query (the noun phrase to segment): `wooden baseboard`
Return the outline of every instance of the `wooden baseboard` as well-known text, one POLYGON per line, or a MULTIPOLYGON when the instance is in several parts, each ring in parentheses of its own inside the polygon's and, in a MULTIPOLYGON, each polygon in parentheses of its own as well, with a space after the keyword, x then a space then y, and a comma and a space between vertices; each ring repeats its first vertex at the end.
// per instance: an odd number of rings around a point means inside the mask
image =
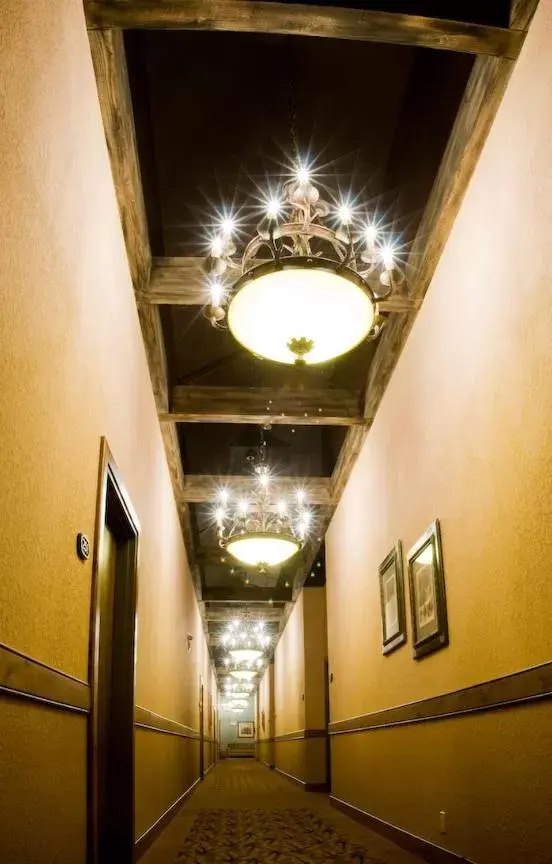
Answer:
POLYGON ((430 864, 476 864, 471 860, 459 855, 383 820, 334 796, 330 795, 330 805, 346 815, 389 839, 397 845, 409 852, 420 856, 430 864))
POLYGON ((199 777, 156 821, 149 829, 147 829, 135 843, 134 850, 134 860, 137 861, 141 858, 172 820, 180 808, 201 782, 199 777))
POLYGON ((305 789, 306 782, 284 771, 276 766, 274 766, 274 770, 278 773, 297 785, 305 789))
POLYGON ((305 791, 309 792, 322 793, 327 793, 330 791, 328 782, 305 782, 305 791))
POLYGON ((327 793, 329 790, 329 785, 325 782, 310 782, 302 780, 284 771, 276 766, 269 765, 268 763, 264 763, 267 767, 271 768, 295 784, 300 786, 305 792, 327 793))

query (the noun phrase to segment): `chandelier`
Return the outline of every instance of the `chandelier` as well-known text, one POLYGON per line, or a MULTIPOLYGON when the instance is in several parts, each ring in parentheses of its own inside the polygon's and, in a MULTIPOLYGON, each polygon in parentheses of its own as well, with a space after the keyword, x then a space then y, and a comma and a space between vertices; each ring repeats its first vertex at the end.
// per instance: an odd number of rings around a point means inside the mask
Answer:
POLYGON ((219 493, 219 503, 215 510, 215 519, 218 529, 219 544, 245 566, 258 567, 261 572, 284 563, 301 549, 308 534, 312 518, 310 511, 305 506, 305 491, 298 488, 292 501, 281 498, 274 506, 271 491, 272 477, 266 461, 265 443, 261 429, 261 444, 253 460, 253 469, 256 483, 251 498, 232 502, 227 488, 219 493))
POLYGON ((385 322, 378 306, 404 281, 404 271, 399 267, 394 250, 375 223, 359 218, 358 210, 346 203, 333 207, 323 199, 307 168, 299 166, 292 180, 283 184, 281 196, 269 198, 254 237, 248 242, 240 256, 234 241, 237 225, 233 218, 224 218, 212 243, 205 267, 209 278, 210 302, 204 311, 214 327, 228 327, 238 342, 255 355, 285 364, 310 365, 322 363, 349 352, 364 340, 377 338, 385 322))
POLYGON ((229 646, 229 653, 228 664, 233 661, 237 663, 248 662, 252 663, 261 661, 262 666, 263 651, 270 645, 270 638, 265 632, 265 623, 261 621, 254 623, 246 615, 243 620, 235 619, 231 622, 227 630, 221 638, 222 645, 229 646))
POLYGON ((231 678, 227 678, 224 685, 225 695, 231 698, 240 696, 248 699, 254 689, 254 685, 246 682, 242 682, 239 684, 231 678))

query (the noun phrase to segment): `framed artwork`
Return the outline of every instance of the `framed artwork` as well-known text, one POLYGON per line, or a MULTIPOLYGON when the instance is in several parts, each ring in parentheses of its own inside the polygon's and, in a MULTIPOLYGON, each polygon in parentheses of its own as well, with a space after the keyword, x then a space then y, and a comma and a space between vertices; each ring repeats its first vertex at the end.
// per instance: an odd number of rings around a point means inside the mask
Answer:
POLYGON ((444 575, 439 521, 436 520, 408 553, 408 565, 413 641, 413 656, 418 659, 447 645, 449 640, 444 575))
POLYGON ((379 566, 379 575, 382 627, 382 654, 387 655, 405 643, 407 638, 406 631, 406 615, 405 610, 402 552, 400 540, 394 547, 379 566))
POLYGON ((240 738, 255 738, 255 726, 254 722, 250 721, 245 721, 243 722, 238 722, 237 727, 237 736, 240 738))

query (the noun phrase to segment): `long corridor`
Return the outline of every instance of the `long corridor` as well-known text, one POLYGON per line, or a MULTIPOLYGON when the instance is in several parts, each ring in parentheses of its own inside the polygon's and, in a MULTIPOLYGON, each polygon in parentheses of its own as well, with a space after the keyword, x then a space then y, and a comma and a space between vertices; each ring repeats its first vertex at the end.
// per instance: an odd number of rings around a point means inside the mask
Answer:
POLYGON ((327 795, 305 792, 286 779, 251 759, 230 759, 218 763, 145 856, 143 864, 229 864, 337 864, 420 864, 421 859, 409 854, 373 832, 330 807, 327 795))

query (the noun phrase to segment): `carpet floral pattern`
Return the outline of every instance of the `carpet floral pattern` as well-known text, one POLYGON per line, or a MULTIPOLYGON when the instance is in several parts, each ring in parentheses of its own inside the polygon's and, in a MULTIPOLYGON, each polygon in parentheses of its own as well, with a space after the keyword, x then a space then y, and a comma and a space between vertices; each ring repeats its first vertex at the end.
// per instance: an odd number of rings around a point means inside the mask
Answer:
POLYGON ((176 858, 177 864, 386 864, 382 859, 373 857, 368 851, 342 836, 334 827, 307 808, 296 809, 262 810, 234 809, 200 810, 190 832, 176 858))

